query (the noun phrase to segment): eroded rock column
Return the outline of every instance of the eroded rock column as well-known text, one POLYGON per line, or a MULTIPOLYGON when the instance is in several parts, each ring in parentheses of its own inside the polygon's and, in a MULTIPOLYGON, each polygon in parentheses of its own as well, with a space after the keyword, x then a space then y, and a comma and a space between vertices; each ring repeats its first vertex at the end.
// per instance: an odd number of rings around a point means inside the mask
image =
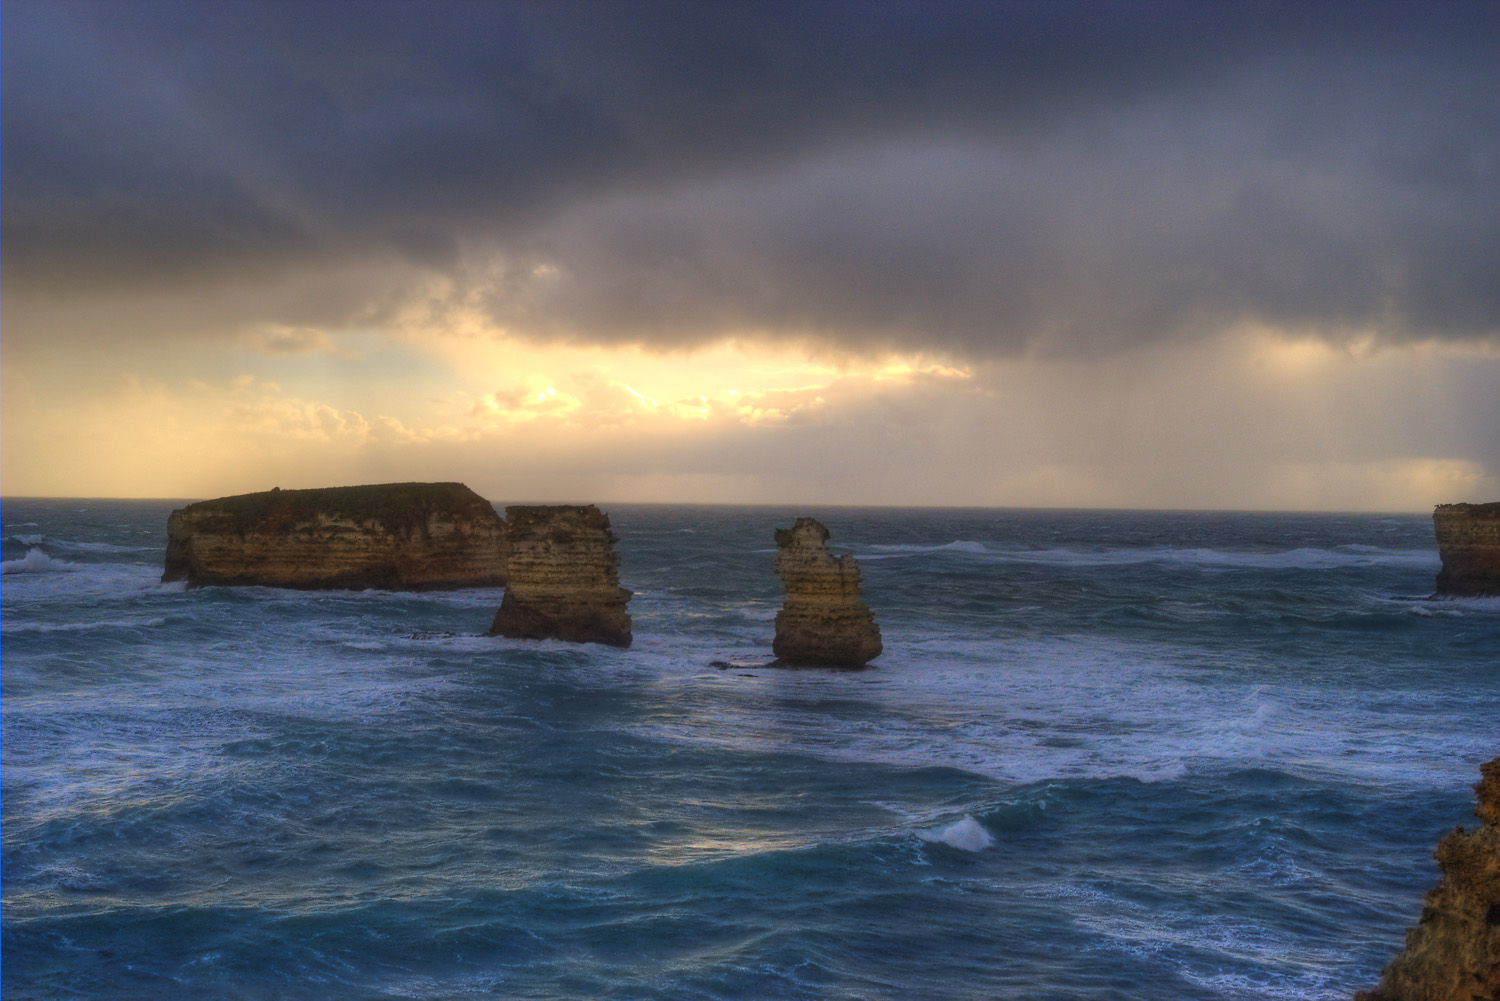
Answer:
POLYGON ((506 517, 510 546, 508 587, 488 635, 527 639, 556 639, 628 647, 632 642, 631 621, 626 609, 632 592, 618 585, 619 558, 609 520, 595 505, 507 506, 506 517))
POLYGON ((776 631, 772 652, 787 664, 852 668, 863 666, 882 652, 880 633, 871 611, 860 597, 860 571, 852 555, 835 557, 825 548, 830 532, 814 518, 798 518, 792 528, 775 530, 777 547, 776 568, 786 590, 785 602, 775 621, 776 631))
POLYGON ((1482 826, 1468 833, 1460 827, 1440 841, 1435 854, 1443 877, 1439 885, 1425 896, 1419 924, 1408 931, 1405 950, 1385 967, 1378 988, 1358 995, 1356 1001, 1488 1001, 1500 998, 1500 757, 1481 766, 1482 779, 1475 789, 1479 802, 1474 812, 1482 826))
POLYGON ((1437 594, 1458 596, 1500 595, 1500 502, 1483 504, 1450 504, 1437 506, 1434 512, 1434 526, 1442 564, 1436 583, 1437 594))

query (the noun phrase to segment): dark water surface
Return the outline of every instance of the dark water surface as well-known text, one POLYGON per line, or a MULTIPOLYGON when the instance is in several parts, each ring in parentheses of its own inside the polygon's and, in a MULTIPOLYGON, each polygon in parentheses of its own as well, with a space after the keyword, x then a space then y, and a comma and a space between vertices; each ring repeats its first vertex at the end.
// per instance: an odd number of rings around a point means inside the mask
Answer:
POLYGON ((1469 817, 1478 764, 1500 750, 1500 600, 1429 601, 1437 558, 1427 517, 613 506, 637 638, 630 651, 483 638, 502 593, 319 593, 158 585, 169 502, 5 501, 3 512, 3 989, 5 998, 952 998, 1181 999, 1342 998, 1373 983, 1435 879, 1434 842, 1469 817), (887 651, 867 673, 715 670, 710 663, 767 660, 780 589, 772 569, 772 528, 816 513, 860 560, 887 651))

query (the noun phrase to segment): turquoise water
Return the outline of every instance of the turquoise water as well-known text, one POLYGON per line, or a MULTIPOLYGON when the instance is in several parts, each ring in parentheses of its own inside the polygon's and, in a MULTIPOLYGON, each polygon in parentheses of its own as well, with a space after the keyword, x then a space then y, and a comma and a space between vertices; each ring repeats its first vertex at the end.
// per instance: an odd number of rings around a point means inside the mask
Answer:
POLYGON ((169 502, 6 501, 3 512, 3 987, 5 998, 1124 998, 1157 999, 1343 998, 1373 983, 1435 879, 1435 840, 1469 818, 1478 764, 1500 751, 1500 600, 1428 600, 1438 564, 1427 517, 613 506, 637 639, 630 651, 483 638, 502 593, 316 593, 158 585, 169 502), (856 553, 887 650, 862 674, 765 669, 781 589, 772 570, 772 531, 802 513, 822 517, 837 549, 856 553))

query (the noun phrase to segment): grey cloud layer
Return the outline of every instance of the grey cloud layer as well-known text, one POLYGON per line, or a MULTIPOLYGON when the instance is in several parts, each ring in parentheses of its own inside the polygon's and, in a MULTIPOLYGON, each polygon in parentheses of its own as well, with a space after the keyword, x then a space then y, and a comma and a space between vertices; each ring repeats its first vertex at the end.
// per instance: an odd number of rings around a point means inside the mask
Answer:
MULTIPOLYGON (((212 302, 214 288, 338 270, 345 298, 351 270, 369 262, 369 295, 350 297, 349 318, 391 297, 391 258, 455 278, 455 299, 482 303, 497 323, 529 336, 678 343, 749 331, 830 339, 846 346, 925 346, 971 356, 1193 335, 1250 320, 1338 336, 1371 331, 1388 340, 1500 338, 1500 171, 1500 9, 1492 4, 587 4, 61 4, 10 0, 3 10, 3 266, 7 292, 35 305, 92 289, 174 290, 212 302)), ((263 322, 308 322, 268 306, 263 322)))

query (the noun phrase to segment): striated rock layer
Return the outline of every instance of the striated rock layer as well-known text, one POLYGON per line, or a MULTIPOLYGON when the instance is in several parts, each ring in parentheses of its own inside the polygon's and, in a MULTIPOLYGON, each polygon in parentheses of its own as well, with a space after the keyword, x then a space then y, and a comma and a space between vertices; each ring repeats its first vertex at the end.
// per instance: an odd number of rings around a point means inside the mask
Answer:
POLYGON ((1386 966, 1377 989, 1357 995, 1356 1001, 1500 1001, 1500 757, 1481 766, 1482 779, 1475 789, 1479 801, 1474 813, 1482 825, 1470 833, 1459 828, 1441 840, 1434 855, 1443 874, 1440 884, 1426 895, 1419 924, 1407 933, 1405 950, 1386 966))
POLYGON ((626 610, 632 592, 618 585, 619 557, 608 517, 595 506, 510 506, 505 510, 510 542, 509 583, 501 606, 494 619, 488 635, 528 639, 558 639, 626 647, 632 643, 631 620, 626 610))
POLYGON ((1500 502, 1483 504, 1453 504, 1436 506, 1434 513, 1434 526, 1442 564, 1436 584, 1438 594, 1457 596, 1500 595, 1500 502))
POLYGON ((361 589, 424 590, 502 586, 506 580, 506 526, 491 504, 460 483, 406 483, 299 490, 275 490, 198 502, 173 512, 168 521, 168 537, 163 581, 187 581, 189 585, 258 585, 306 589, 361 589))
POLYGON ((815 666, 861 667, 881 653, 882 645, 878 626, 859 592, 860 571, 851 554, 836 558, 825 548, 830 532, 813 518, 799 518, 792 528, 775 530, 777 547, 776 568, 786 590, 785 604, 777 615, 773 651, 784 663, 815 666))

